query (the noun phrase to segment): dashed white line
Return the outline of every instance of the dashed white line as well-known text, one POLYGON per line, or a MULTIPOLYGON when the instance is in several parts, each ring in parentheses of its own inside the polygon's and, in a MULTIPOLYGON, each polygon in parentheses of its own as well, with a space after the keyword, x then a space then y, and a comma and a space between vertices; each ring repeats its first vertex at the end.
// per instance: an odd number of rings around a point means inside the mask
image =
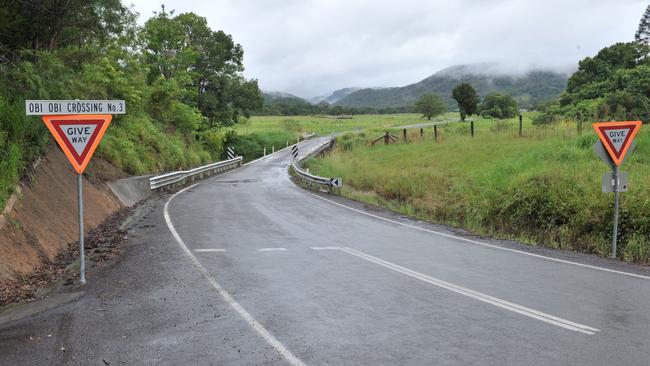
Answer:
POLYGON ((419 280, 480 301, 523 315, 555 326, 589 335, 593 335, 601 330, 592 327, 571 321, 517 304, 447 282, 412 270, 348 247, 344 247, 339 249, 347 253, 367 261, 419 280))
POLYGON ((256 250, 262 252, 277 251, 288 251, 286 250, 288 249, 279 247, 277 248, 260 248, 256 250))
POLYGON ((193 264, 212 286, 233 309, 273 348, 290 364, 294 366, 305 366, 305 363, 297 357, 274 336, 227 292, 209 273, 200 263, 196 257, 192 253, 175 229, 170 218, 168 206, 171 201, 179 194, 197 185, 197 183, 182 190, 174 194, 164 205, 164 218, 169 229, 176 241, 183 251, 189 258, 193 264))
POLYGON ((432 230, 401 222, 376 215, 342 204, 310 192, 306 192, 314 197, 349 210, 377 219, 421 231, 478 245, 504 251, 512 252, 529 256, 556 262, 612 273, 643 279, 650 279, 650 276, 641 275, 639 274, 590 265, 572 261, 556 258, 509 248, 503 247, 482 242, 445 233, 432 230))
POLYGON ((219 249, 215 248, 214 249, 210 248, 208 249, 194 249, 195 252, 201 252, 199 253, 208 252, 224 252, 227 250, 223 249, 219 249))

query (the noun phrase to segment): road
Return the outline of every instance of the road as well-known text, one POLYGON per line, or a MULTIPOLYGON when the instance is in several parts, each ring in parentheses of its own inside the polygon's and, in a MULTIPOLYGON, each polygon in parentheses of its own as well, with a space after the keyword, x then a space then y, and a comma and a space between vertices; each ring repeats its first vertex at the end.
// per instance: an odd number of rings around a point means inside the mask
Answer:
MULTIPOLYGON (((209 179, 176 193, 154 200, 133 219, 129 248, 117 264, 90 276, 88 285, 62 295, 70 297, 21 319, 0 323, 0 363, 10 365, 32 364, 93 365, 148 364, 179 365, 647 365, 650 361, 650 274, 647 269, 582 255, 529 247, 515 243, 476 238, 444 227, 420 222, 340 198, 308 192, 294 185, 286 172, 290 154, 285 150, 232 172, 209 179)), ((316 139, 301 144, 302 154, 323 141, 316 139)))

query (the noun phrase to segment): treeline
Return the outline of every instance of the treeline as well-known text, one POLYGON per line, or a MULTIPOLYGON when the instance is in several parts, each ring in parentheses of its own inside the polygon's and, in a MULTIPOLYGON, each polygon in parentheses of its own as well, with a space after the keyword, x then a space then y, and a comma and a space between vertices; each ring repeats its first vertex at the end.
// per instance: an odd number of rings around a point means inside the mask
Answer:
POLYGON ((551 123, 560 119, 567 118, 588 122, 601 121, 641 120, 645 123, 650 122, 650 6, 648 5, 639 23, 633 42, 619 43, 604 48, 593 57, 588 57, 580 61, 578 70, 569 78, 567 88, 558 100, 543 105, 537 108, 543 112, 533 121, 537 124, 551 123))
POLYGON ((243 78, 243 49, 227 33, 210 29, 205 18, 192 13, 176 14, 163 8, 141 26, 136 25, 137 14, 118 0, 20 1, 0 0, 0 98, 0 206, 15 185, 27 165, 42 153, 50 137, 38 118, 24 116, 24 99, 124 99, 127 104, 127 115, 116 116, 97 152, 128 173, 139 174, 200 164, 217 159, 222 155, 225 133, 223 127, 235 124, 250 116, 251 111, 262 108, 262 98, 256 81, 243 78))
POLYGON ((374 114, 411 113, 415 111, 415 106, 410 106, 383 108, 378 109, 369 107, 345 107, 333 105, 323 102, 316 104, 312 104, 304 100, 296 98, 277 98, 271 101, 265 102, 263 106, 260 110, 253 112, 254 115, 279 116, 316 115, 349 115, 374 114))
POLYGON ((629 42, 627 43, 618 43, 603 49, 594 57, 588 57, 580 61, 578 70, 569 78, 567 89, 559 99, 540 107, 542 113, 534 122, 538 124, 550 123, 563 118, 569 118, 587 122, 596 121, 619 120, 640 120, 647 123, 650 119, 650 46, 643 42, 629 42))

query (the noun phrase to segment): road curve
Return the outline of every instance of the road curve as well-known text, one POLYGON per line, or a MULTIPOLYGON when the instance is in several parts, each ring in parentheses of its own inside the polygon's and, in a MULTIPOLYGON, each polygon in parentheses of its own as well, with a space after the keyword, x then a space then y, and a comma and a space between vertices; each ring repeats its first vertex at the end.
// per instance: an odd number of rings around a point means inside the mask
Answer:
MULTIPOLYGON (((586 256, 531 252, 524 246, 459 236, 444 228, 415 221, 335 197, 315 194, 295 186, 288 175, 289 152, 285 150, 231 172, 203 181, 154 205, 135 232, 134 245, 117 267, 95 276, 79 300, 0 328, 0 350, 10 362, 24 348, 24 332, 54 332, 55 337, 65 338, 73 352, 63 356, 55 343, 31 344, 60 364, 94 363, 105 357, 115 362, 146 364, 393 365, 614 365, 647 365, 650 359, 650 274, 643 268, 631 266, 621 267, 586 256), (103 307, 107 315, 86 310, 94 305, 103 307), (118 281, 123 287, 106 287, 118 281)), ((303 154, 323 141, 316 138, 299 145, 303 154)), ((34 355, 30 361, 45 359, 34 355)))

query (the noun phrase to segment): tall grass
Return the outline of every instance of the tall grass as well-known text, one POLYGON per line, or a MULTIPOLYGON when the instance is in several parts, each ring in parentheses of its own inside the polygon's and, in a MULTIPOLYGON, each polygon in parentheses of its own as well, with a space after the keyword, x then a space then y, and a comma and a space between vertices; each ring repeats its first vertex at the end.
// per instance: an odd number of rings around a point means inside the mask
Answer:
MULTIPOLYGON (((496 121, 481 120, 475 124, 476 137, 469 137, 467 124, 455 123, 439 128, 440 142, 434 142, 431 130, 426 130, 423 141, 413 130, 408 137, 409 143, 370 146, 368 136, 342 136, 337 142, 337 148, 326 157, 310 161, 309 167, 320 175, 343 177, 345 183, 343 194, 352 198, 381 205, 427 220, 465 227, 472 231, 551 247, 581 251, 605 256, 609 254, 609 243, 611 239, 613 194, 601 193, 601 176, 610 169, 593 153, 592 146, 597 138, 588 124, 582 134, 578 134, 574 123, 565 122, 543 127, 533 127, 528 119, 524 127, 525 135, 519 138, 516 120, 496 121)), ((647 263, 650 259, 650 186, 646 182, 650 181, 650 132, 643 128, 637 137, 637 148, 622 168, 630 174, 629 191, 622 194, 620 228, 620 259, 647 263)))

